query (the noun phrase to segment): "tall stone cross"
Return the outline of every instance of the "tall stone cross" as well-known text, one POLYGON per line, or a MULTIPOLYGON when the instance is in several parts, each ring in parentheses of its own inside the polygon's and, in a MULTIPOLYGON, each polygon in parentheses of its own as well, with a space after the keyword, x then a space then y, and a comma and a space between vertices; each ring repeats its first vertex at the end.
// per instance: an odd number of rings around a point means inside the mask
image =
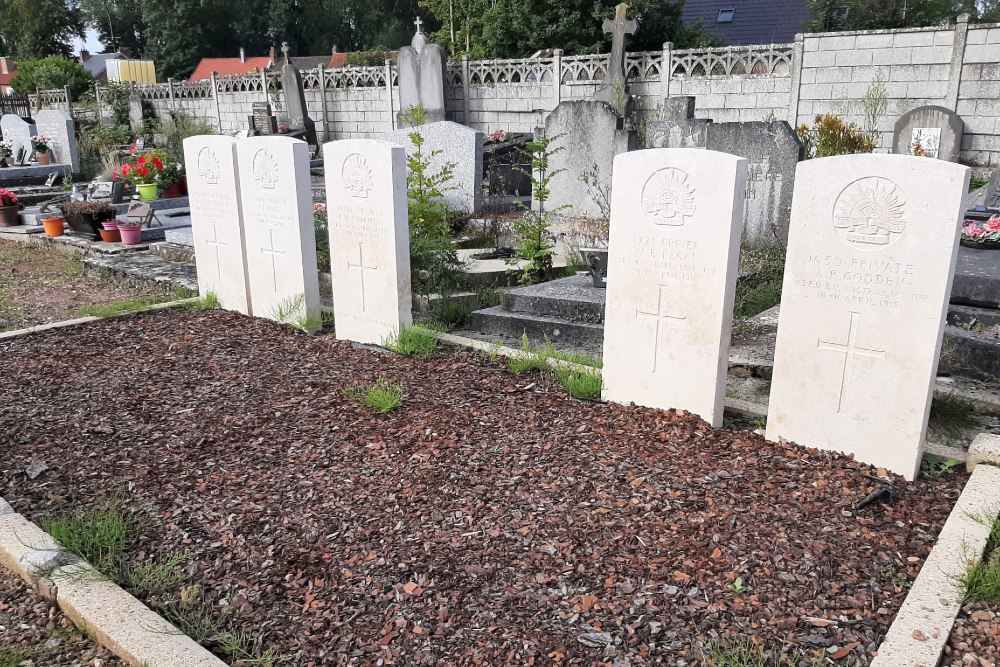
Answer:
POLYGON ((625 50, 625 37, 636 33, 639 27, 637 21, 627 19, 628 4, 622 3, 617 5, 614 19, 603 21, 603 32, 612 34, 612 48, 609 67, 602 86, 595 94, 594 99, 608 102, 612 101, 614 88, 619 86, 624 89, 626 79, 624 66, 625 50))
POLYGON ((418 16, 414 22, 415 26, 416 26, 417 34, 422 34, 422 30, 421 27, 423 22, 422 21, 419 16, 418 16))
POLYGON ((286 64, 290 63, 289 56, 289 50, 290 52, 289 46, 287 42, 283 42, 282 45, 281 50, 283 54, 286 64))

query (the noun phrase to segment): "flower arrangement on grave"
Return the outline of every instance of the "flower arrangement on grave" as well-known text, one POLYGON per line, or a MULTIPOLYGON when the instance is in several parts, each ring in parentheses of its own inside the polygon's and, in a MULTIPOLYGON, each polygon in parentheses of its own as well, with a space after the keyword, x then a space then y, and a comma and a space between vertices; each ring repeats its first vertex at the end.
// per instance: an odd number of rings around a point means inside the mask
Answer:
POLYGON ((970 247, 991 248, 1000 248, 1000 216, 994 216, 985 221, 979 221, 966 219, 963 224, 961 241, 963 245, 970 247))
POLYGON ((280 134, 288 134, 289 132, 289 127, 286 123, 282 123, 277 126, 277 132, 280 134))
POLYGON ((501 142, 506 141, 508 137, 506 131, 501 129, 491 133, 487 137, 487 142, 492 143, 497 143, 501 142))
POLYGON ((5 161, 13 156, 13 147, 10 141, 0 141, 0 161, 5 161))
POLYGON ((9 189, 4 188, 0 188, 0 207, 10 207, 19 205, 19 201, 17 195, 9 189))
POLYGON ((36 154, 41 155, 47 154, 50 151, 51 139, 43 135, 35 135, 30 137, 30 140, 32 147, 36 154))
POLYGON ((140 194, 143 201, 154 201, 157 197, 157 190, 160 186, 160 174, 164 171, 165 165, 164 160, 165 154, 161 151, 154 150, 135 154, 118 169, 113 172, 113 178, 125 180, 132 184, 140 194))
POLYGON ((925 157, 927 156, 926 151, 919 142, 914 142, 912 146, 912 156, 925 157))
POLYGON ((17 195, 8 189, 4 188, 0 188, 0 227, 15 226, 19 224, 19 219, 18 212, 21 207, 17 195))

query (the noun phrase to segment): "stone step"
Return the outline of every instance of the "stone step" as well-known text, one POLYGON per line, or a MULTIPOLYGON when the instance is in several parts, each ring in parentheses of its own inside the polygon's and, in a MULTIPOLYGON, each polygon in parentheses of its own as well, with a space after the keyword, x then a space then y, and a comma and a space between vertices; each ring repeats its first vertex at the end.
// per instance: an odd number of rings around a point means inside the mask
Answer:
POLYGON ((555 318, 581 323, 600 324, 604 323, 605 297, 606 289, 595 289, 589 275, 575 275, 544 283, 510 290, 504 297, 504 308, 513 313, 555 318))
POLYGON ((572 321, 562 318, 519 312, 511 312, 499 306, 473 312, 468 327, 483 334, 502 336, 517 339, 526 334, 531 341, 549 340, 558 346, 560 342, 599 348, 603 340, 603 326, 599 324, 572 321))

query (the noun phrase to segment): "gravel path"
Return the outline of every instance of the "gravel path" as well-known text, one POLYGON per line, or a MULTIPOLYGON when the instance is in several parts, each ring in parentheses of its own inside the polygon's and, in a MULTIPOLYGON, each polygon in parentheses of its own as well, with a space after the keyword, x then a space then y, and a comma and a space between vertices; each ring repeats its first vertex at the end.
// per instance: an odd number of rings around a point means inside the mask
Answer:
POLYGON ((140 557, 186 552, 198 583, 235 611, 230 627, 267 633, 267 644, 298 665, 702 665, 704 647, 728 636, 788 647, 807 666, 816 654, 835 656, 837 665, 866 665, 898 609, 967 477, 960 473, 909 484, 895 477, 896 501, 855 511, 853 505, 873 488, 873 469, 838 455, 771 443, 746 431, 714 430, 690 415, 572 400, 556 385, 533 375, 517 376, 473 354, 444 349, 429 360, 406 359, 223 312, 174 311, 100 323, 0 342, 0 370, 8 400, 0 403, 0 447, 12 453, 0 460, 0 494, 32 517, 93 504, 117 489, 148 517, 140 557), (405 385, 401 409, 377 416, 342 392, 382 377, 405 385), (34 481, 24 473, 32 460, 51 467, 34 481))
POLYGON ((125 663, 77 630, 71 621, 57 609, 31 591, 25 583, 7 570, 0 568, 0 664, 21 664, 32 667, 124 667, 125 663), (15 656, 21 660, 14 661, 15 656))

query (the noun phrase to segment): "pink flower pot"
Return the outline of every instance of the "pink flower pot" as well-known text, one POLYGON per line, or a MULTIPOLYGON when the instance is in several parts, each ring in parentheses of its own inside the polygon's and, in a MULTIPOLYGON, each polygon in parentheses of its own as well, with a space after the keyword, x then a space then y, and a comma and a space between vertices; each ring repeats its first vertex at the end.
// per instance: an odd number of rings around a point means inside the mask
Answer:
POLYGON ((117 230, 119 227, 118 223, 113 221, 108 221, 110 222, 105 222, 101 223, 103 228, 106 230, 117 230))
POLYGON ((133 227, 131 228, 119 226, 118 230, 120 232, 123 245, 136 245, 140 244, 142 240, 141 227, 133 227))

